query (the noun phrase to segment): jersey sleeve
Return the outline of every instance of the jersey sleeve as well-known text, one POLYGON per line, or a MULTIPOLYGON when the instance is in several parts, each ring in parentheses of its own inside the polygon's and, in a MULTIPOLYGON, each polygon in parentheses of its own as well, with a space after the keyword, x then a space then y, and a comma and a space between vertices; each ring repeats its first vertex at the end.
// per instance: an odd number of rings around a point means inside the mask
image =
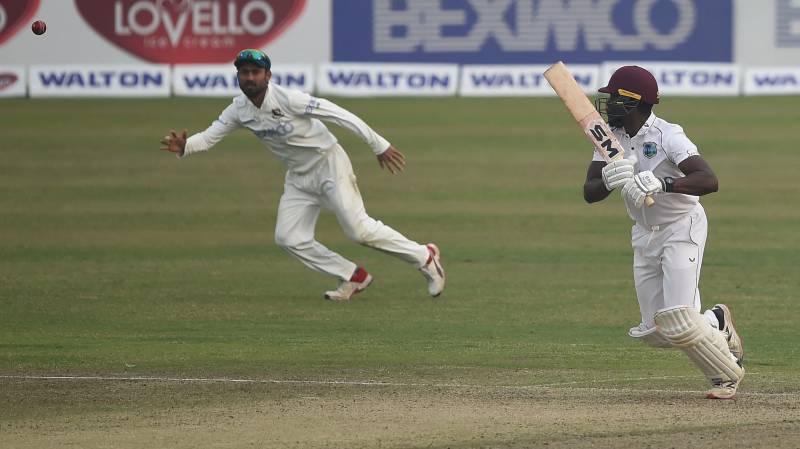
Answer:
POLYGON ((389 142, 370 127, 361 119, 354 114, 328 100, 311 96, 310 94, 299 92, 290 99, 291 110, 295 113, 318 119, 338 125, 347 129, 359 137, 372 149, 373 153, 377 155, 382 153, 390 146, 389 142))
POLYGON ((221 140, 227 135, 239 128, 241 124, 236 111, 236 104, 231 104, 222 112, 218 119, 213 122, 205 131, 195 134, 188 138, 186 144, 182 157, 199 152, 206 151, 221 140))
POLYGON ((676 126, 667 138, 664 146, 667 156, 676 166, 689 157, 699 155, 698 147, 688 138, 683 130, 681 126, 676 126))

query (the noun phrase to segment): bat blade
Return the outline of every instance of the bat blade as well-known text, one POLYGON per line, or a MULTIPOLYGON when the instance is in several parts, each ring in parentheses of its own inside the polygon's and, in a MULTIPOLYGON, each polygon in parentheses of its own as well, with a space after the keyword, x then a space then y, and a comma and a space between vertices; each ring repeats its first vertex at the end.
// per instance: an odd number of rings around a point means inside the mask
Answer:
MULTIPOLYGON (((595 108, 564 63, 560 61, 550 66, 543 75, 564 104, 586 136, 593 144, 603 159, 607 162, 624 158, 624 149, 614 134, 595 108)), ((645 201, 646 206, 650 206, 655 202, 651 197, 647 197, 645 201)))
POLYGON ((559 61, 551 66, 544 72, 544 76, 572 115, 578 124, 606 162, 624 157, 624 150, 616 137, 585 94, 563 62, 559 61))

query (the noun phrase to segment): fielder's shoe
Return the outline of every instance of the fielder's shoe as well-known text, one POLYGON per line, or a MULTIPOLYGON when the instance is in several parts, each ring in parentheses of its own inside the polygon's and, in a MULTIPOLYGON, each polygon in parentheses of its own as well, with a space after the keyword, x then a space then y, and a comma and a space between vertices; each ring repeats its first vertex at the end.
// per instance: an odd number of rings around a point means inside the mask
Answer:
POLYGON ((441 256, 439 248, 433 243, 426 244, 429 252, 429 256, 425 264, 420 269, 420 270, 428 282, 428 292, 433 297, 438 297, 442 292, 445 286, 445 273, 440 260, 441 256))
POLYGON ((368 287, 373 282, 373 277, 361 267, 358 267, 351 277, 349 281, 341 281, 337 289, 325 293, 325 299, 336 301, 341 301, 348 300, 368 287))
MULTIPOLYGON (((734 399, 737 391, 738 385, 741 381, 741 377, 738 381, 721 381, 721 380, 712 382, 712 388, 706 392, 706 397, 709 399, 734 399)), ((744 377, 744 370, 742 375, 744 377)))
POLYGON ((741 366, 742 364, 744 353, 742 340, 735 329, 730 309, 725 304, 717 304, 712 309, 718 319, 722 331, 726 337, 730 351, 737 358, 737 363, 741 366))

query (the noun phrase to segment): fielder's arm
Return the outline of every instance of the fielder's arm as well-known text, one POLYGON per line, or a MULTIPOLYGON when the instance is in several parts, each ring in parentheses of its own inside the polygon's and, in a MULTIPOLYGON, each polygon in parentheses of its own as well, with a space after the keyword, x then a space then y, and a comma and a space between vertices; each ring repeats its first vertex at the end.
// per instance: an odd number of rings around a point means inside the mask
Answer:
POLYGON ((160 149, 174 153, 179 157, 183 157, 190 154, 208 150, 226 136, 241 126, 235 109, 235 105, 232 104, 225 109, 218 118, 204 131, 193 135, 187 138, 187 130, 183 131, 182 135, 176 135, 173 130, 160 142, 165 146, 160 149))
POLYGON ((305 115, 338 125, 350 131, 361 139, 372 148, 374 154, 379 155, 385 151, 390 147, 390 143, 376 132, 357 116, 351 112, 326 99, 314 97, 307 95, 303 98, 304 102, 301 106, 305 115))
POLYGON ((387 169, 393 174, 402 172, 405 165, 405 156, 385 139, 376 132, 357 116, 351 112, 326 99, 308 96, 304 111, 309 116, 344 127, 359 137, 372 148, 373 152, 376 156, 381 169, 387 169))

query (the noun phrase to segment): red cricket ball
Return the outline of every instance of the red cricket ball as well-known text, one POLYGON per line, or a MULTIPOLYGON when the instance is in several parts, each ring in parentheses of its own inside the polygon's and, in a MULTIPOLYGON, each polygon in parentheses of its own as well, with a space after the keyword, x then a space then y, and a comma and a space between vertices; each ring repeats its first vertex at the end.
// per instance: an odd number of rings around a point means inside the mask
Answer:
POLYGON ((38 20, 34 22, 33 22, 31 26, 33 33, 37 35, 41 35, 45 33, 46 29, 46 25, 44 21, 38 20))

